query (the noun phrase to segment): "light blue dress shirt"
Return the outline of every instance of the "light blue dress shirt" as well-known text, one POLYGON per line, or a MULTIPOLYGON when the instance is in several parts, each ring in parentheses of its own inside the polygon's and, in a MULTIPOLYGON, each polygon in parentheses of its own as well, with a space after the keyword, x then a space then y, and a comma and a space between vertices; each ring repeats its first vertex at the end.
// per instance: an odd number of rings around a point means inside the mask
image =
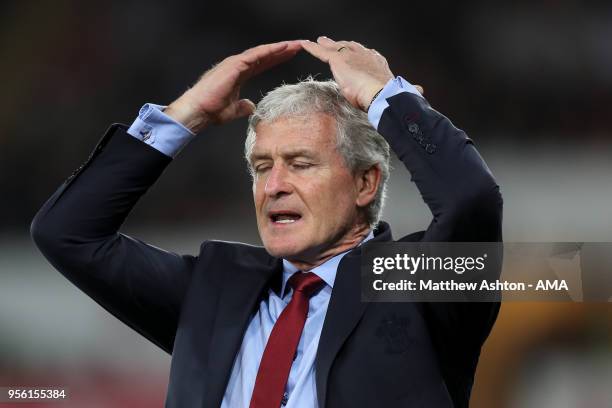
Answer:
MULTIPOLYGON (((316 368, 314 364, 323 325, 334 283, 338 264, 348 251, 337 255, 310 271, 322 278, 326 285, 310 298, 308 314, 289 375, 283 400, 286 404, 284 408, 296 408, 317 407, 316 379, 315 374, 316 368)), ((287 295, 282 297, 271 289, 268 289, 268 296, 260 301, 259 309, 250 322, 245 333, 241 347, 235 359, 231 374, 222 403, 221 408, 248 407, 250 402, 260 362, 269 336, 275 323, 283 310, 292 299, 293 291, 289 286, 287 295)), ((282 286, 280 294, 284 293, 289 277, 298 271, 297 268, 287 261, 283 260, 282 286)), ((374 233, 370 233, 361 243, 372 238, 374 233)))
MULTIPOLYGON (((176 157, 189 141, 195 137, 194 133, 184 126, 171 118, 162 111, 166 106, 147 103, 140 110, 138 116, 129 128, 127 133, 146 143, 170 157, 176 157)), ((368 111, 368 119, 375 129, 379 128, 378 124, 384 111, 388 106, 387 99, 401 92, 409 92, 421 96, 418 90, 409 82, 399 76, 389 81, 372 103, 368 111)))
MULTIPOLYGON (((259 365, 268 338, 276 321, 285 307, 291 300, 293 290, 289 287, 288 292, 283 296, 287 282, 291 275, 297 272, 297 268, 287 261, 283 260, 282 288, 279 295, 271 289, 261 302, 258 310, 251 319, 244 335, 240 349, 235 359, 221 408, 248 408, 255 382, 259 365)), ((298 345, 296 357, 291 368, 283 400, 284 408, 295 408, 318 407, 315 371, 316 373, 315 359, 322 328, 333 288, 339 262, 348 251, 337 255, 311 271, 323 279, 325 285, 320 291, 310 298, 308 316, 298 345)), ((163 113, 164 106, 147 103, 141 108, 138 117, 128 129, 128 133, 170 157, 175 157, 196 134, 163 113)), ((402 92, 409 92, 421 96, 417 89, 407 81, 400 77, 396 77, 388 82, 372 103, 368 111, 368 119, 376 129, 384 111, 388 106, 386 99, 402 92)), ((370 232, 362 243, 372 238, 374 233, 370 232)))

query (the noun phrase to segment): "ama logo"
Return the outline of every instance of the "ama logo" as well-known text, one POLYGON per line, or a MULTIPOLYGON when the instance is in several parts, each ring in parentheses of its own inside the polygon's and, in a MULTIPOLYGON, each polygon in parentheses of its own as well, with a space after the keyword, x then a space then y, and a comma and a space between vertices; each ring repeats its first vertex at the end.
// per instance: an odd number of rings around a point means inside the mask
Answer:
POLYGON ((538 280, 535 291, 536 290, 552 290, 556 291, 563 290, 569 290, 568 286, 565 280, 538 280))

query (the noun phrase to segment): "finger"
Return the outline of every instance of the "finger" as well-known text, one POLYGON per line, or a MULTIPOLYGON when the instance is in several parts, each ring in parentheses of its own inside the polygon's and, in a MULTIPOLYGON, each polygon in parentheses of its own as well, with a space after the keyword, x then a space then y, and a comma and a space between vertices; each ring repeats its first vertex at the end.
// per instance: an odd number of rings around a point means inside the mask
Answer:
POLYGON ((257 65, 265 62, 269 60, 282 59, 287 56, 293 56, 302 49, 301 42, 298 40, 294 41, 286 42, 287 43, 286 47, 276 48, 263 48, 255 52, 249 53, 243 61, 250 65, 257 65))
POLYGON ((415 85, 415 87, 419 92, 422 96, 424 93, 424 88, 420 85, 415 85))
POLYGON ((347 43, 349 43, 351 48, 354 50, 367 50, 367 48, 363 45, 361 43, 353 41, 351 41, 347 43))
POLYGON ((294 57, 301 48, 300 49, 280 52, 270 55, 268 55, 258 61, 256 64, 252 65, 248 71, 244 73, 245 78, 251 77, 259 74, 275 66, 285 62, 289 60, 294 57))
POLYGON ((301 44, 302 40, 294 40, 288 42, 287 51, 293 51, 298 52, 302 49, 302 45, 301 44))
POLYGON ((251 101, 247 99, 242 99, 231 104, 221 111, 218 116, 218 124, 224 123, 252 114, 255 108, 255 104, 251 101))
POLYGON ((281 57, 287 55, 295 55, 301 48, 301 44, 300 40, 295 40, 291 41, 285 41, 277 43, 267 44, 261 45, 247 50, 238 56, 240 61, 246 63, 249 67, 258 65, 271 57, 281 57))
POLYGON ((339 40, 340 41, 335 41, 335 44, 339 47, 345 47, 350 49, 353 50, 353 42, 349 41, 339 40))
POLYGON ((241 72, 240 76, 243 81, 272 67, 288 60, 295 56, 302 48, 299 40, 287 41, 279 43, 261 45, 250 49, 244 52, 238 56, 239 60, 243 65, 239 68, 241 72))
POLYGON ((259 59, 263 58, 267 55, 274 54, 286 50, 289 45, 289 41, 277 42, 279 43, 266 44, 260 45, 249 49, 240 54, 241 60, 249 64, 256 63, 259 59))
MULTIPOLYGON (((317 43, 312 42, 308 40, 303 40, 302 45, 303 49, 305 50, 313 56, 318 59, 325 63, 329 63, 329 58, 332 52, 321 45, 317 43)), ((335 52, 337 51, 332 51, 335 52)))
POLYGON ((265 55, 256 61, 251 67, 252 74, 258 74, 274 66, 287 61, 294 57, 297 53, 303 49, 301 44, 298 40, 297 42, 292 42, 285 48, 277 52, 265 55))
POLYGON ((344 41, 336 41, 336 47, 337 47, 335 51, 338 52, 344 52, 348 50, 352 51, 356 50, 355 49, 351 43, 352 42, 344 41))
POLYGON ((340 47, 344 46, 342 45, 341 45, 337 42, 325 36, 321 36, 317 38, 317 44, 318 44, 324 48, 329 51, 337 51, 340 47))
POLYGON ((251 100, 247 99, 241 99, 234 104, 236 105, 235 110, 236 116, 237 118, 251 115, 254 111, 256 107, 254 103, 251 100))

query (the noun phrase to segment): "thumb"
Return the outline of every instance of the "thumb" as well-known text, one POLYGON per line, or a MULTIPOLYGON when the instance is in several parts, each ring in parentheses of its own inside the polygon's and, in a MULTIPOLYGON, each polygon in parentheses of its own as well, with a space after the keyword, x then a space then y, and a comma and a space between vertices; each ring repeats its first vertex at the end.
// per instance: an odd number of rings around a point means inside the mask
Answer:
POLYGON ((241 99, 238 101, 233 103, 234 116, 236 119, 240 118, 244 116, 248 116, 255 111, 255 104, 251 100, 247 99, 241 99))
POLYGON ((247 99, 242 99, 236 102, 235 103, 235 117, 238 118, 251 115, 254 111, 255 109, 255 105, 251 100, 247 99))
POLYGON ((248 99, 242 99, 232 103, 224 109, 219 113, 218 120, 214 123, 220 124, 228 122, 242 117, 247 116, 253 113, 255 109, 255 104, 248 99))

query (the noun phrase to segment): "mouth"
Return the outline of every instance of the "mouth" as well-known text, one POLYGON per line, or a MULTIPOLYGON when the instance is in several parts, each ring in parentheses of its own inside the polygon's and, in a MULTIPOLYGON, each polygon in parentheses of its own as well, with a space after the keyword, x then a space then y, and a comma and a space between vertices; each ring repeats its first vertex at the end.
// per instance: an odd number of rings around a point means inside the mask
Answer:
POLYGON ((291 211, 271 211, 268 216, 270 221, 273 225, 284 226, 291 225, 296 223, 301 220, 302 217, 299 213, 291 211))

